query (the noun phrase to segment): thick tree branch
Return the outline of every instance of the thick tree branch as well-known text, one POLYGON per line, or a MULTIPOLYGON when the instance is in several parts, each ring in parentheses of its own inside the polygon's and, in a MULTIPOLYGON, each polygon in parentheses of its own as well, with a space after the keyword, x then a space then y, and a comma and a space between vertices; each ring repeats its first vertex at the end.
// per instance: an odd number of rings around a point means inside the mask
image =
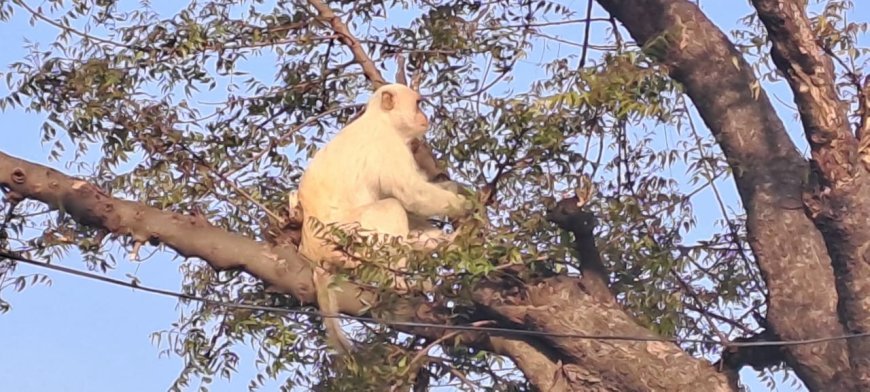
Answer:
POLYGON ((839 98, 836 87, 834 68, 832 60, 818 44, 810 22, 804 12, 805 6, 802 2, 790 0, 751 0, 761 21, 765 25, 771 45, 771 58, 789 83, 815 160, 825 181, 835 187, 839 184, 850 181, 859 167, 857 163, 857 141, 852 135, 847 117, 847 107, 839 98))
MULTIPOLYGON (((849 332, 856 333, 870 332, 870 264, 866 260, 870 239, 870 176, 858 159, 858 143, 849 126, 847 105, 838 98, 833 60, 819 45, 802 2, 791 0, 752 0, 760 19, 766 27, 771 45, 771 57, 790 85, 822 184, 822 194, 809 202, 816 223, 824 236, 833 262, 843 319, 849 332)), ((851 365, 860 383, 856 389, 870 390, 870 340, 853 338, 849 343, 851 365)))
MULTIPOLYGON (((752 86, 761 86, 750 66, 727 38, 690 0, 597 0, 600 4, 623 24, 634 38, 665 65, 673 78, 683 84, 699 113, 718 141, 733 171, 737 187, 747 212, 748 239, 769 290, 768 322, 782 339, 799 339, 844 333, 837 312, 837 295, 831 261, 821 234, 803 211, 802 196, 805 188, 802 182, 809 174, 809 168, 791 140, 764 91, 752 86)), ((811 390, 854 390, 845 342, 829 342, 815 345, 787 347, 786 352, 790 364, 811 390)))
MULTIPOLYGON (((218 270, 241 269, 263 280, 277 290, 291 294, 303 303, 315 302, 309 265, 298 256, 292 247, 267 245, 210 225, 207 221, 114 198, 87 182, 67 176, 55 170, 0 153, 0 186, 9 194, 42 202, 67 213, 79 223, 100 228, 141 241, 162 242, 185 257, 199 257, 218 270)), ((716 373, 705 361, 693 358, 671 343, 638 342, 634 343, 563 339, 543 340, 515 335, 503 336, 468 331, 455 336, 461 343, 510 356, 535 385, 553 390, 677 390, 686 385, 706 385, 722 390, 733 390, 721 374, 716 373), (673 367, 674 360, 689 367, 673 367), (636 373, 618 378, 615 373, 636 373), (634 363, 638 358, 644 358, 644 363, 634 363), (652 387, 659 384, 665 385, 664 389, 652 387), (601 349, 610 354, 602 357, 601 349), (688 368, 699 372, 684 372, 688 368), (630 386, 648 386, 636 389, 630 386)), ((475 289, 474 297, 497 317, 508 321, 558 331, 589 335, 632 334, 649 335, 648 331, 634 323, 624 312, 608 304, 600 304, 581 290, 576 279, 558 277, 540 280, 517 291, 516 279, 508 279, 513 285, 491 280, 475 289), (525 311, 529 318, 521 321, 517 308, 525 311), (544 320, 544 315, 553 316, 552 320, 544 320)), ((389 313, 390 320, 443 324, 450 323, 450 315, 429 304, 411 299, 395 302, 389 313)), ((374 294, 350 283, 344 283, 339 302, 343 313, 362 315, 368 304, 378 301, 374 294)), ((451 331, 442 328, 405 326, 397 328, 406 332, 436 339, 451 331)))
POLYGON ((547 218, 564 230, 571 232, 574 236, 574 249, 580 262, 580 270, 582 275, 581 282, 585 290, 599 301, 605 303, 616 303, 614 294, 610 289, 609 271, 604 266, 594 238, 595 219, 593 214, 587 211, 583 211, 578 205, 579 198, 571 197, 560 201, 555 208, 548 212, 547 218))
POLYGON ((492 337, 490 340, 493 352, 510 357, 524 373, 527 378, 538 390, 559 392, 566 391, 620 391, 621 384, 605 384, 599 372, 560 360, 560 356, 542 343, 529 339, 519 339, 515 337, 492 337))
MULTIPOLYGON (((585 369, 595 369, 602 385, 611 386, 620 386, 620 390, 645 391, 733 391, 737 389, 728 375, 716 372, 708 362, 698 360, 689 356, 674 344, 651 341, 630 341, 579 339, 547 336, 541 338, 549 347, 567 357, 569 361, 585 369)), ((508 296, 496 286, 489 286, 484 282, 475 292, 475 302, 489 309, 498 316, 517 325, 535 330, 544 330, 556 334, 607 335, 617 331, 639 337, 656 338, 655 334, 638 324, 615 303, 596 301, 576 279, 560 276, 536 284, 526 285, 524 293, 514 296, 508 296)))
POLYGON ((246 237, 220 229, 199 218, 161 210, 138 203, 114 198, 88 182, 70 177, 53 169, 19 159, 0 152, 0 184, 5 190, 46 204, 50 207, 65 212, 80 224, 101 228, 115 234, 130 236, 134 241, 141 242, 163 243, 184 257, 197 257, 207 261, 216 270, 241 269, 263 280, 280 291, 291 294, 304 303, 315 302, 314 290, 311 282, 311 270, 292 248, 272 246, 255 242, 246 237))

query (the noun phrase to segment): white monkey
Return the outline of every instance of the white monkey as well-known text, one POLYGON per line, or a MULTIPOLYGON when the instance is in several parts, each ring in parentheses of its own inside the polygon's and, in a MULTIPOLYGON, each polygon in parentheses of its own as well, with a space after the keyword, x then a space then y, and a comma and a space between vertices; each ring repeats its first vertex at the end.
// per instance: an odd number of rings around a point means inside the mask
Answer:
MULTIPOLYGON (((429 182, 427 177, 420 171, 408 144, 412 139, 423 136, 428 129, 429 121, 419 107, 420 95, 403 84, 391 84, 379 88, 369 100, 363 114, 344 127, 327 145, 316 153, 300 180, 298 196, 304 215, 300 253, 319 265, 314 268, 314 282, 321 314, 332 316, 339 314, 335 291, 328 288, 332 275, 331 271, 337 264, 352 268, 358 263, 336 251, 334 244, 318 235, 313 218, 323 224, 356 224, 361 229, 376 234, 401 237, 415 248, 428 248, 431 240, 442 241, 447 239, 440 230, 430 226, 425 229, 425 218, 436 216, 461 217, 471 208, 470 202, 456 191, 453 182, 440 186, 429 182), (411 228, 421 228, 420 232, 411 233, 411 228)), ((343 353, 349 352, 352 346, 340 329, 339 319, 329 317, 324 320, 328 338, 333 348, 343 353)), ((395 268, 401 270, 405 267, 403 258, 395 268)), ((400 289, 405 285, 396 278, 395 286, 400 289)))

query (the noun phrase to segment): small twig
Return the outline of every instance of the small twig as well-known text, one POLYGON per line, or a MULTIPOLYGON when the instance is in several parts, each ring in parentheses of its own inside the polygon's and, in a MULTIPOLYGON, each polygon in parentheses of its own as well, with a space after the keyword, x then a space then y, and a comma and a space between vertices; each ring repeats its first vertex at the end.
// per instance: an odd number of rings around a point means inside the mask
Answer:
POLYGON ((122 47, 130 49, 135 49, 131 46, 126 44, 95 36, 89 34, 75 29, 70 26, 63 24, 45 16, 41 11, 34 9, 23 1, 17 0, 13 2, 24 9, 34 17, 42 21, 63 31, 69 32, 82 38, 118 47, 122 47))
POLYGON ((605 18, 591 18, 587 17, 582 19, 572 19, 548 22, 528 23, 509 25, 501 25, 490 27, 486 27, 479 29, 484 31, 488 30, 509 29, 544 27, 573 24, 585 23, 587 26, 593 22, 607 22, 611 19, 605 18))
POLYGON ((609 21, 613 29, 615 39, 617 48, 621 48, 623 46, 623 42, 622 37, 619 31, 618 25, 614 16, 612 14, 609 18, 609 21))
POLYGON ((591 16, 593 4, 593 0, 588 0, 587 4, 586 17, 586 22, 584 30, 584 38, 580 61, 579 64, 578 69, 582 69, 585 66, 589 44, 591 23, 591 16))
POLYGON ((461 381, 464 385, 468 386, 472 390, 478 390, 480 387, 468 379, 465 375, 460 372, 451 365, 448 364, 447 370, 461 381))
POLYGON ((732 326, 746 333, 750 333, 755 332, 745 325, 741 323, 719 314, 712 312, 697 305, 689 303, 685 304, 688 309, 708 316, 727 324, 732 326))
MULTIPOLYGON (((687 115, 687 120, 695 140, 696 145, 703 161, 707 163, 704 167, 707 171, 707 175, 710 179, 709 183, 712 189, 720 211, 728 226, 732 241, 737 249, 740 256, 748 273, 757 287, 763 287, 761 278, 753 267, 750 256, 743 250, 743 246, 739 243, 740 239, 738 227, 736 223, 729 217, 725 203, 721 193, 713 180, 724 172, 716 173, 716 169, 713 165, 712 160, 709 156, 705 156, 705 151, 700 134, 691 115, 687 115)), ((690 113, 688 106, 684 100, 681 101, 685 113, 690 113)))
POLYGON ((304 127, 309 125, 315 121, 327 116, 343 110, 360 107, 365 104, 350 104, 348 105, 338 106, 308 118, 277 138, 272 140, 268 145, 256 154, 239 164, 235 170, 231 170, 223 175, 228 177, 255 161, 259 160, 273 148, 286 141, 304 127))
MULTIPOLYGON (((463 332, 461 331, 453 331, 435 340, 429 344, 424 348, 418 351, 414 358, 410 361, 407 369, 413 368, 413 365, 423 359, 432 348, 448 340, 463 332)), ((482 326, 495 323, 491 320, 484 320, 471 323, 469 325, 478 326, 482 326)))
POLYGON ((415 91, 419 91, 422 82, 424 71, 423 73, 424 57, 422 56, 417 56, 417 60, 414 65, 415 65, 415 71, 412 76, 411 83, 410 87, 415 91))
MULTIPOLYGON (((670 268, 670 273, 677 281, 682 290, 696 303, 698 307, 705 307, 709 304, 705 304, 697 295, 693 289, 677 272, 674 268, 670 268)), ((730 341, 727 335, 723 333, 713 321, 710 315, 705 311, 699 312, 716 334, 722 343, 727 346, 730 341)))
POLYGON ((259 207, 262 211, 268 215, 277 222, 281 222, 282 220, 280 216, 270 210, 261 203, 255 199, 248 193, 242 189, 230 179, 210 165, 202 156, 191 149, 183 143, 178 142, 178 145, 184 150, 193 156, 195 160, 196 160, 210 172, 215 175, 235 191, 244 197, 245 199, 259 207))
POLYGON ((6 232, 9 223, 14 215, 14 211, 17 206, 20 202, 20 200, 17 195, 11 196, 11 192, 4 190, 6 193, 5 200, 8 204, 8 208, 4 218, 2 222, 0 222, 0 245, 8 239, 8 235, 6 232))
POLYGON ((483 190, 485 192, 483 196, 482 203, 485 207, 493 202, 498 188, 498 182, 506 175, 512 172, 516 167, 507 168, 510 166, 514 166, 519 162, 524 161, 527 157, 516 159, 514 157, 519 150, 522 143, 522 138, 530 131, 529 127, 524 128, 513 138, 514 144, 505 155, 505 161, 497 163, 496 173, 492 179, 486 185, 483 190))
POLYGON ((861 140, 867 137, 870 132, 870 121, 867 120, 870 115, 870 97, 867 96, 870 91, 870 76, 867 76, 862 83, 861 75, 857 72, 835 53, 829 46, 819 43, 819 46, 844 69, 850 82, 856 90, 856 97, 858 101, 858 105, 856 112, 859 118, 859 123, 855 133, 857 139, 861 140))

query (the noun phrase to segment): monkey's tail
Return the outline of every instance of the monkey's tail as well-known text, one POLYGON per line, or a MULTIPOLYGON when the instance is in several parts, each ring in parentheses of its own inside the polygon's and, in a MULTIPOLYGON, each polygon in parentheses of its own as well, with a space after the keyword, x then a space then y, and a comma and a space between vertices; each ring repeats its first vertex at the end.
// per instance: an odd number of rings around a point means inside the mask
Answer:
POLYGON ((349 354, 353 351, 353 345, 344 333, 341 327, 339 316, 339 308, 335 291, 329 288, 332 276, 325 271, 316 268, 313 273, 313 280, 316 292, 318 304, 320 311, 323 316, 323 322, 326 334, 328 344, 341 356, 349 354))

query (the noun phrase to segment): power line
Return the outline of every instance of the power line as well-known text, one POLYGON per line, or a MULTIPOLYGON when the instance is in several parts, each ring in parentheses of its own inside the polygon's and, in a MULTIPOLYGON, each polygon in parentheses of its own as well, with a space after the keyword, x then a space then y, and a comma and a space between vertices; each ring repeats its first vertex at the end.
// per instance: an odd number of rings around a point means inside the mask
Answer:
POLYGON ((0 250, 0 259, 5 258, 35 266, 114 285, 179 299, 196 301, 210 305, 230 308, 288 314, 328 317, 398 326, 441 329, 459 331, 487 332, 513 335, 612 341, 657 342, 711 344, 732 347, 789 346, 815 344, 830 341, 870 337, 870 332, 849 334, 811 339, 744 342, 730 342, 726 343, 709 339, 675 338, 617 335, 594 335, 563 333, 468 325, 453 325, 391 320, 382 320, 368 317, 345 315, 324 315, 316 311, 220 301, 183 293, 146 286, 71 268, 38 261, 4 250, 0 250))

